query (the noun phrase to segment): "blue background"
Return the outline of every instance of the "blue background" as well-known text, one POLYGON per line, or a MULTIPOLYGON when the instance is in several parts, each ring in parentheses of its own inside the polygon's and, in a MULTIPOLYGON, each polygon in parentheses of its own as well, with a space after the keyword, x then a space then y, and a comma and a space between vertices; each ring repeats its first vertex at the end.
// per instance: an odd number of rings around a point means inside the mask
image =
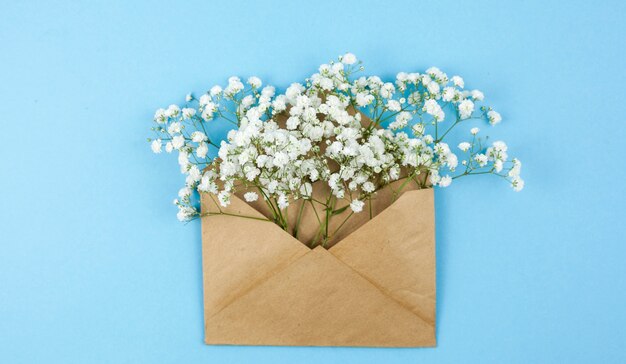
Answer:
POLYGON ((626 137, 624 114, 626 7, 624 1, 553 1, 503 2, 399 1, 389 5, 379 1, 319 2, 179 2, 102 1, 79 4, 75 1, 17 2, 0 4, 0 359, 3 363, 45 363, 340 362, 374 363, 379 362, 595 362, 626 362, 626 257, 624 141, 626 137), (450 74, 462 74, 468 87, 481 89, 505 119, 489 133, 508 142, 511 153, 524 161, 525 192, 515 193, 499 179, 480 176, 437 191, 438 347, 430 349, 399 349, 220 347, 203 345, 199 222, 179 224, 171 202, 182 182, 174 157, 154 156, 145 140, 155 108, 181 102, 188 91, 202 92, 231 75, 256 76, 283 88, 291 82, 302 80, 321 64, 349 50, 365 61, 366 73, 393 77, 397 71, 421 71, 434 64, 450 74))

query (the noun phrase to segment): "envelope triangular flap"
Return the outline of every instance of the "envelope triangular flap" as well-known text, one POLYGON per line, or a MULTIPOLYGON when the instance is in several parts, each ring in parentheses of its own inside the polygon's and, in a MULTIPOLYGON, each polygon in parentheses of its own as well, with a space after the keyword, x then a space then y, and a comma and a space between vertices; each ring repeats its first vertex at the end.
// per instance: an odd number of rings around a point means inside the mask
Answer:
POLYGON ((222 212, 247 217, 238 217, 227 215, 204 216, 202 226, 202 248, 205 319, 212 316, 247 291, 274 273, 283 269, 296 259, 310 251, 306 246, 297 242, 277 225, 264 219, 262 215, 243 201, 233 196, 231 203, 227 208, 217 206, 214 195, 202 194, 202 210, 203 214, 222 212))
POLYGON ((435 328, 383 293, 360 275, 341 262, 325 249, 319 247, 310 251, 233 302, 206 322, 206 343, 211 344, 324 346, 374 346, 407 347, 435 345, 435 328))
POLYGON ((436 295, 434 193, 432 189, 405 191, 397 200, 378 215, 357 229, 329 250, 332 254, 365 277, 376 286, 391 297, 401 303, 434 327, 435 321, 436 295))

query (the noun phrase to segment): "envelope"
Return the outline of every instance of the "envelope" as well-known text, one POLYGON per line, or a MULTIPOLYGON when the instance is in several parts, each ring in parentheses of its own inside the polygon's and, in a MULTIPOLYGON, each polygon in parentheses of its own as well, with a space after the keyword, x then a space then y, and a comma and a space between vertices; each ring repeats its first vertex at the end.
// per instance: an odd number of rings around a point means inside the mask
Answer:
MULTIPOLYGON (((309 203, 303 210, 301 228, 298 239, 269 220, 263 203, 247 203, 240 197, 232 196, 231 203, 227 208, 219 207, 215 196, 206 193, 201 196, 203 214, 211 214, 202 218, 202 248, 205 336, 205 344, 304 346, 424 347, 436 346, 435 323, 436 291, 434 197, 432 188, 420 189, 417 185, 400 180, 379 191, 361 213, 355 215, 337 229, 349 209, 339 215, 333 228, 338 231, 325 246, 310 247, 317 224, 311 217, 319 207, 309 203), (398 193, 401 184, 403 193, 398 193)), ((301 207, 297 201, 287 208, 290 223, 301 207)))

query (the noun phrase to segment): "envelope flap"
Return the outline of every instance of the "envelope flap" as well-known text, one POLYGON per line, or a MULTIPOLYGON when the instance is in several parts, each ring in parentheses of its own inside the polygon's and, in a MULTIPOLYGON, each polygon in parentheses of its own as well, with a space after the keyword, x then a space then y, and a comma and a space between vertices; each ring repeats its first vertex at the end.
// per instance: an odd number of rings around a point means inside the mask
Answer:
POLYGON ((330 253, 362 275, 376 286, 434 327, 436 295, 434 193, 432 189, 405 191, 396 201, 374 218, 360 227, 330 249, 330 253))
POLYGON ((390 298, 353 270, 341 262, 326 250, 318 247, 303 256, 247 293, 238 298, 206 322, 206 342, 210 344, 328 346, 392 346, 396 347, 431 346, 435 345, 434 327, 425 322, 394 300, 390 298))
POLYGON ((202 250, 205 318, 209 318, 244 293, 268 277, 283 269, 294 260, 310 251, 307 247, 300 243, 272 222, 267 220, 257 211, 235 196, 231 197, 231 204, 226 208, 220 207, 215 203, 216 197, 209 194, 202 194, 202 214, 222 212, 247 217, 240 217, 228 215, 214 215, 202 217, 202 250))

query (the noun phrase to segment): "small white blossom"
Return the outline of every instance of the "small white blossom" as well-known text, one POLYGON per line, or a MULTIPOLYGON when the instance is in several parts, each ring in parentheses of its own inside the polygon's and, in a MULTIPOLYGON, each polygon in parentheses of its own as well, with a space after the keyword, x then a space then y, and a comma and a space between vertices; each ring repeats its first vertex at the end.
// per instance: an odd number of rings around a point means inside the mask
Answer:
POLYGON ((484 97, 484 95, 481 91, 477 90, 472 90, 471 93, 472 98, 477 101, 483 101, 484 97))
POLYGON ((185 145, 185 140, 183 136, 182 135, 178 135, 178 136, 173 137, 172 141, 172 145, 174 149, 178 150, 183 147, 184 143, 185 145))
POLYGON ((289 201, 286 195, 282 194, 280 194, 278 200, 278 206, 280 209, 284 209, 288 207, 289 205, 289 201))
POLYGON ((443 178, 442 176, 440 180, 439 178, 438 186, 443 187, 447 187, 451 184, 452 180, 453 179, 449 176, 444 176, 443 178))
POLYGON ((351 65, 355 63, 356 63, 357 60, 355 55, 351 53, 347 53, 342 57, 341 62, 347 65, 351 65))
POLYGON ((254 88, 259 88, 262 86, 262 82, 261 79, 255 76, 253 76, 249 78, 248 79, 247 81, 249 85, 250 85, 254 88))
POLYGON ((461 151, 466 152, 470 149, 471 145, 471 144, 467 142, 463 142, 459 144, 458 147, 461 151))
POLYGON ((462 77, 454 75, 451 79, 451 80, 455 86, 459 87, 460 88, 464 88, 464 81, 462 77))
POLYGON ((356 102, 358 106, 363 107, 368 105, 372 103, 375 99, 373 95, 362 93, 358 93, 356 97, 356 102))
POLYGON ((365 203, 362 201, 354 199, 350 204, 350 207, 353 212, 358 213, 362 211, 365 203))
POLYGON ((154 153, 159 154, 157 153, 161 153, 162 147, 162 143, 161 139, 155 139, 157 140, 153 140, 151 144, 151 148, 153 152, 154 153))
POLYGON ((244 195, 244 197, 245 201, 250 202, 252 202, 257 201, 259 196, 258 195, 256 192, 246 192, 244 195))
POLYGON ((469 118, 472 114, 474 110, 474 104, 472 101, 468 100, 464 100, 458 105, 459 115, 461 119, 465 119, 469 118))
POLYGON ((441 107, 437 102, 437 101, 433 99, 428 99, 424 104, 424 111, 433 116, 436 120, 436 121, 441 122, 445 119, 445 115, 441 107))
POLYGON ((501 122, 502 119, 500 114, 498 112, 491 110, 487 113, 487 114, 489 122, 491 125, 495 125, 501 122))
POLYGON ((220 86, 216 85, 210 89, 209 94, 214 97, 219 95, 222 93, 222 89, 220 86))
POLYGON ((514 190, 515 191, 517 192, 521 191, 524 187, 524 181, 518 176, 516 177, 514 177, 511 181, 511 185, 514 190))
POLYGON ((204 133, 200 131, 194 131, 191 135, 193 143, 194 142, 199 143, 208 140, 207 136, 204 133))
POLYGON ((196 155, 199 156, 197 157, 202 159, 206 158, 208 151, 208 145, 205 143, 200 143, 196 150, 196 155))
POLYGON ((165 112, 166 116, 170 118, 178 116, 180 112, 180 108, 177 105, 171 104, 165 112))
POLYGON ((184 119, 189 119, 193 117, 196 113, 196 109, 190 108, 183 108, 182 110, 182 114, 184 119))

